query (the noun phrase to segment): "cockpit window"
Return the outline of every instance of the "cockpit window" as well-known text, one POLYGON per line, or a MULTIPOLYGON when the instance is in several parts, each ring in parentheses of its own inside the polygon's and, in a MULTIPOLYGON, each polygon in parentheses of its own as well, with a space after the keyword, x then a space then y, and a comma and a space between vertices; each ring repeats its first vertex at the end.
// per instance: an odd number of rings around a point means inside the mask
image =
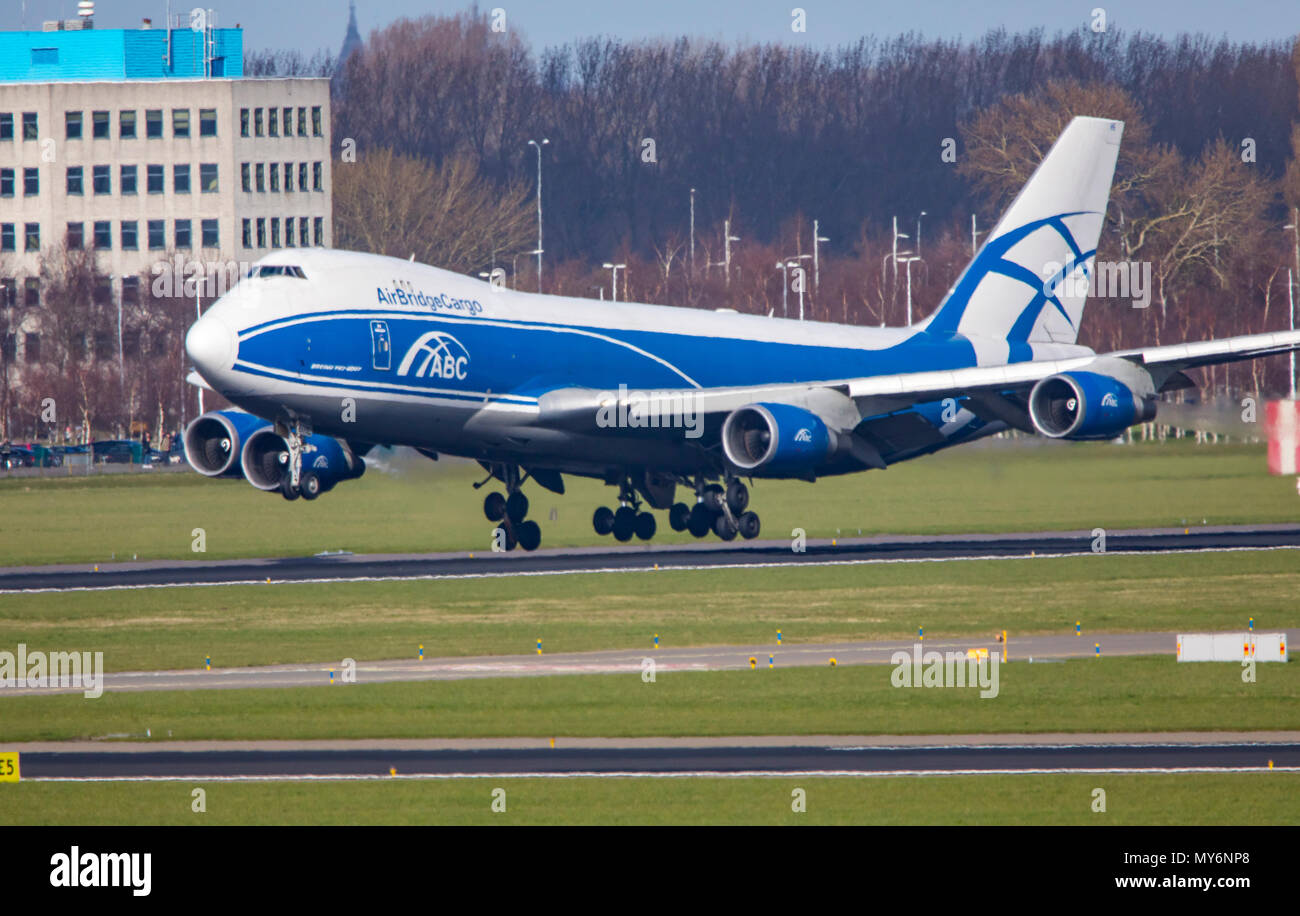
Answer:
POLYGON ((294 265, 259 265, 251 269, 249 276, 263 278, 275 276, 283 276, 307 279, 301 267, 294 265))

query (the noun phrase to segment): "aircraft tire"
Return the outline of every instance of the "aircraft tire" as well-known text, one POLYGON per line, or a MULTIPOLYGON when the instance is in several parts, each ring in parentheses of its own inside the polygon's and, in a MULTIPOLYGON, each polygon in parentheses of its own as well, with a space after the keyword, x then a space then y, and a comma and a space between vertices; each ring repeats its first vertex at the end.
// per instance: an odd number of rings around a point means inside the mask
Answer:
POLYGON ((529 504, 527 497, 520 491, 516 490, 505 501, 506 516, 515 524, 521 523, 527 515, 529 504))
POLYGON ((615 519, 615 515, 613 511, 607 507, 602 506, 596 509, 593 515, 593 528, 598 535, 609 535, 613 530, 615 519))
POLYGON ((642 512, 636 516, 635 525, 635 535, 642 540, 648 541, 652 539, 657 529, 657 524, 655 516, 649 512, 642 512))
POLYGON ((524 521, 519 527, 518 532, 518 544, 526 551, 531 551, 535 550, 539 547, 541 540, 541 531, 539 525, 534 521, 524 521))
POLYGON ((308 471, 300 475, 299 491, 303 498, 307 500, 314 500, 324 491, 319 477, 314 472, 308 471))
POLYGON ((696 538, 704 538, 712 528, 714 516, 702 502, 697 504, 691 509, 688 521, 689 532, 696 538))
POLYGON ((484 514, 489 521, 495 522, 499 522, 506 516, 506 508, 507 502, 503 494, 494 491, 490 493, 485 497, 484 504, 484 514))
POLYGON ((669 509, 669 523, 672 530, 680 532, 688 529, 691 512, 691 508, 684 503, 676 503, 669 509))
POLYGON ((630 507, 622 506, 615 513, 613 529, 613 534, 616 540, 623 542, 629 541, 635 533, 637 512, 630 507))
POLYGON ((739 479, 733 479, 728 485, 725 492, 726 503, 732 514, 738 518, 747 509, 750 498, 748 488, 739 479))
POLYGON ((750 511, 746 511, 737 518, 739 534, 745 539, 750 540, 756 538, 759 534, 761 530, 761 524, 759 516, 754 512, 750 511))

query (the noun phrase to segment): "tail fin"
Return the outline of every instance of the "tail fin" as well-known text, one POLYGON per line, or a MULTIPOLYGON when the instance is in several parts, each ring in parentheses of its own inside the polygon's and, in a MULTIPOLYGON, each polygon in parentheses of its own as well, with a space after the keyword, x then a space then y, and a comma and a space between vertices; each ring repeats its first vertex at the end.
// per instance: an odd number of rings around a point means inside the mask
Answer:
POLYGON ((1064 130, 934 314, 919 327, 932 334, 948 336, 958 333, 971 339, 983 364, 1032 359, 1031 342, 1075 343, 1086 300, 1086 278, 1091 275, 1118 154, 1124 122, 1076 116, 1064 130))

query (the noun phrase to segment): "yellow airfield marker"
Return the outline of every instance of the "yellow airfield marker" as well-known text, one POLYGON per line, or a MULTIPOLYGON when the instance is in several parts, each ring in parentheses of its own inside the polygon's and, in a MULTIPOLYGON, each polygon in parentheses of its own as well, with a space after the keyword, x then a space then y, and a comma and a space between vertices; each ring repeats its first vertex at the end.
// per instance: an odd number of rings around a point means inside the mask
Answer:
POLYGON ((831 668, 837 667, 837 662, 836 658, 832 657, 829 660, 829 664, 831 668))

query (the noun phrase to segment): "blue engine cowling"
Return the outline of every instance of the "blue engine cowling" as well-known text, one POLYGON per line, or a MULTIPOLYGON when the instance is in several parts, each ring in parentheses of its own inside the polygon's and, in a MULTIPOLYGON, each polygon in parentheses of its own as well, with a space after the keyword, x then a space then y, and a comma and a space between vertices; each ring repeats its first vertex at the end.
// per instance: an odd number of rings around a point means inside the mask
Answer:
POLYGON ((212 477, 242 477, 241 450, 244 443, 259 430, 270 426, 267 420, 239 410, 226 410, 205 413, 190 423, 184 432, 183 441, 185 456, 191 467, 200 473, 212 477))
MULTIPOLYGON (((270 427, 255 433, 247 439, 242 449, 241 460, 244 475, 253 486, 268 491, 278 489, 284 477, 288 473, 289 451, 286 441, 270 427)), ((365 463, 344 442, 325 435, 312 435, 304 439, 301 471, 312 471, 320 480, 323 490, 328 490, 341 481, 358 477, 364 473, 365 463)))
POLYGON ((758 403, 739 408, 727 416, 722 428, 722 446, 727 459, 738 469, 773 476, 803 476, 813 471, 826 460, 832 449, 832 436, 825 424, 818 416, 800 407, 776 403, 758 403))
POLYGON ((1078 371, 1055 375, 1041 380, 1032 389, 1029 399, 1029 411, 1034 426, 1047 437, 1077 440, 1114 438, 1128 427, 1154 418, 1156 411, 1153 391, 1137 390, 1124 380, 1101 373, 1078 371))

